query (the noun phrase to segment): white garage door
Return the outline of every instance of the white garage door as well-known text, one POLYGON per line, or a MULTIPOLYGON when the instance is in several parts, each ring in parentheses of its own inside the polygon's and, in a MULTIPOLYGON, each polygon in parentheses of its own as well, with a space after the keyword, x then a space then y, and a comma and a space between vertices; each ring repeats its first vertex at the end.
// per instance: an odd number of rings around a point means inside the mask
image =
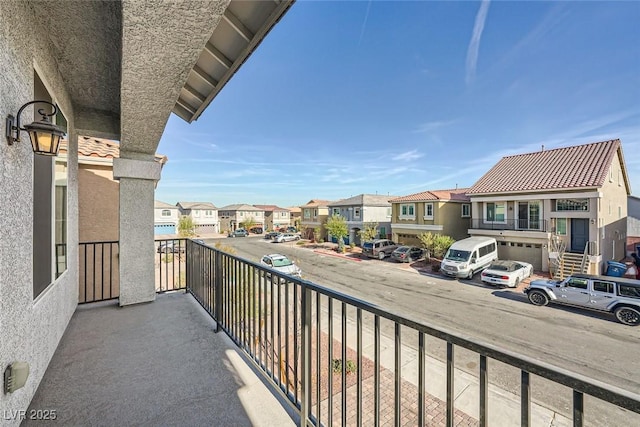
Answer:
POLYGON ((533 265, 535 271, 542 271, 542 245, 538 244, 510 242, 498 242, 498 258, 504 260, 513 260, 527 262, 533 265))

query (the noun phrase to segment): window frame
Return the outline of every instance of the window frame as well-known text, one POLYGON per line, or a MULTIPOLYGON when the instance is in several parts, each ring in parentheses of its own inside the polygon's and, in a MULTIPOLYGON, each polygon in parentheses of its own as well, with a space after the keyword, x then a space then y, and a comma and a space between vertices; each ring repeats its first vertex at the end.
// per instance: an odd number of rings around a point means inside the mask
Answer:
POLYGON ((424 210, 425 208, 424 215, 424 219, 429 220, 433 220, 434 218, 434 203, 432 202, 425 202, 424 205, 424 210), (430 209, 431 213, 429 215, 429 211, 430 209))
POLYGON ((484 223, 494 223, 507 224, 507 206, 506 202, 486 202, 484 205, 484 223), (502 220, 496 219, 497 213, 499 207, 502 208, 502 220), (489 205, 493 205, 493 219, 489 219, 489 205))
POLYGON ((415 220, 415 203, 402 203, 404 204, 400 204, 399 215, 399 219, 406 219, 415 220), (405 212, 407 213, 403 213, 403 211, 405 212))
POLYGON ((556 218, 556 234, 566 236, 567 234, 567 226, 568 222, 567 218, 556 218), (560 231, 561 227, 560 228, 560 223, 563 223, 563 232, 560 231))
POLYGON ((353 209, 354 215, 354 219, 361 219, 361 208, 359 207, 354 207, 354 211, 353 209))
POLYGON ((471 204, 466 203, 461 205, 461 217, 463 218, 467 218, 471 217, 471 204), (468 212, 465 215, 465 207, 468 212))

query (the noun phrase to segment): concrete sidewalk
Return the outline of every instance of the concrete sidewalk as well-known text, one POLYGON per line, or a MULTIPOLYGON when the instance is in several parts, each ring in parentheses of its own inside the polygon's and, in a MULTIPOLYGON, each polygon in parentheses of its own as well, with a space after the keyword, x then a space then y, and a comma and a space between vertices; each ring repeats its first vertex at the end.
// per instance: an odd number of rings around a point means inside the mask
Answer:
MULTIPOLYGON (((488 388, 489 396, 488 424, 492 426, 501 426, 518 425, 520 421, 520 396, 508 392, 490 384, 488 388)), ((456 368, 454 372, 455 409, 464 413, 477 420, 479 416, 479 379, 476 377, 456 368)), ((425 356, 425 392, 436 398, 446 402, 446 363, 429 356, 425 356)), ((555 427, 572 426, 572 421, 565 416, 532 402, 531 407, 531 426, 555 427)), ((401 376, 403 380, 415 387, 417 397, 418 375, 418 350, 403 344, 401 348, 401 376)), ((380 339, 380 365, 391 372, 395 372, 395 343, 393 338, 386 337, 381 334, 380 339)), ((373 331, 365 326, 363 321, 363 356, 373 361, 375 352, 373 331)), ((352 349, 357 349, 356 322, 347 317, 347 345, 352 349)), ((334 311, 333 336, 337 341, 341 341, 341 319, 334 311)), ((442 408, 431 408, 438 412, 426 415, 439 416, 442 408)), ((373 408, 363 408, 363 412, 372 412, 373 408)), ((324 318, 328 317, 328 312, 323 309, 324 318)))

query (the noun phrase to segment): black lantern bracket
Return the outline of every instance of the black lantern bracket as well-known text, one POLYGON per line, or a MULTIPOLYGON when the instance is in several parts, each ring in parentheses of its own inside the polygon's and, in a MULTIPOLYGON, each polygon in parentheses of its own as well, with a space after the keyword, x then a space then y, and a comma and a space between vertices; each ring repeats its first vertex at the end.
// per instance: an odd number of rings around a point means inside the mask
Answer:
POLYGON ((62 129, 52 124, 49 118, 57 114, 59 110, 56 104, 43 100, 35 100, 22 105, 17 113, 16 118, 12 115, 8 115, 6 119, 6 136, 8 145, 13 145, 14 142, 20 142, 20 131, 27 131, 36 130, 58 134, 59 133, 64 134, 62 129), (53 112, 47 113, 42 109, 38 109, 38 113, 42 116, 41 120, 25 127, 21 127, 20 120, 23 110, 30 105, 36 104, 41 103, 49 105, 53 107, 53 112))

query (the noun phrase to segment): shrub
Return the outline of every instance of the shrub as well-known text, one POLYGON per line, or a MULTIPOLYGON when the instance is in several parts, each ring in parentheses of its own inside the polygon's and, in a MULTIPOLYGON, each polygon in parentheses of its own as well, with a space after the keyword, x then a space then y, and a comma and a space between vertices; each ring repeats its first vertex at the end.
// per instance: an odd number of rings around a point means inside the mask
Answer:
MULTIPOLYGON (((337 358, 332 360, 332 369, 334 373, 341 373, 343 367, 342 363, 342 359, 337 358)), ((349 374, 353 373, 357 371, 357 367, 356 363, 352 360, 348 359, 350 360, 347 360, 345 365, 346 373, 349 374)))

